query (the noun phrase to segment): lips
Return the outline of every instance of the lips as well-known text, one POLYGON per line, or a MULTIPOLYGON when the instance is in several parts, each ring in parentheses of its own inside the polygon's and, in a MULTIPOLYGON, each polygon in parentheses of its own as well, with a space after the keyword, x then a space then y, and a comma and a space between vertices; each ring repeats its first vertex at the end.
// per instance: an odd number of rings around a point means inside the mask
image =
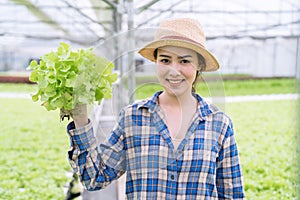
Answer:
POLYGON ((175 87, 180 85, 184 80, 185 79, 166 79, 167 81, 170 85, 170 86, 175 87))

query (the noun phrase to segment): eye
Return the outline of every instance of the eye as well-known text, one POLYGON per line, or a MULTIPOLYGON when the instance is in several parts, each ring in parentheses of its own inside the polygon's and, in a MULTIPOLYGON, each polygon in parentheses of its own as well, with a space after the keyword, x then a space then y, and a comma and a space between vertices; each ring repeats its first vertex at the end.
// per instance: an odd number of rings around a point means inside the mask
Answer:
POLYGON ((183 64, 191 63, 191 61, 186 59, 184 59, 179 62, 183 64))
POLYGON ((160 58, 160 62, 166 64, 170 63, 170 60, 165 58, 161 59, 160 58))

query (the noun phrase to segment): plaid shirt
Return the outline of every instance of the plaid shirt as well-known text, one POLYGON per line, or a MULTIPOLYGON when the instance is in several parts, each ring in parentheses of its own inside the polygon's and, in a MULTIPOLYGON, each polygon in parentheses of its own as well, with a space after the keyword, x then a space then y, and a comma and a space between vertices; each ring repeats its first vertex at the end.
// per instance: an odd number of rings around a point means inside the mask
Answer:
POLYGON ((79 173, 84 187, 89 190, 97 190, 103 188, 126 172, 126 199, 143 199, 147 200, 158 199, 190 200, 195 199, 245 199, 241 169, 233 128, 230 118, 215 107, 206 103, 201 97, 195 94, 198 101, 198 109, 184 138, 176 150, 175 150, 160 107, 157 102, 160 91, 151 98, 131 105, 121 110, 118 121, 111 133, 110 137, 102 144, 98 146, 93 131, 91 123, 84 127, 75 130, 73 122, 68 125, 68 131, 70 136, 71 146, 69 153, 69 160, 74 172, 79 173))

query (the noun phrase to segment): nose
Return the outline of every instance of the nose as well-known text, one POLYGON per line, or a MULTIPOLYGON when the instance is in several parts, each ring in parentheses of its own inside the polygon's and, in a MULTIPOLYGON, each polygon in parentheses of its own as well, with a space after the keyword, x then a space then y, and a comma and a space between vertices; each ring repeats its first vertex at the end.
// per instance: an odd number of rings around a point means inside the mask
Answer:
POLYGON ((176 62, 173 62, 171 66, 170 67, 170 75, 176 76, 181 75, 181 67, 180 63, 176 62))

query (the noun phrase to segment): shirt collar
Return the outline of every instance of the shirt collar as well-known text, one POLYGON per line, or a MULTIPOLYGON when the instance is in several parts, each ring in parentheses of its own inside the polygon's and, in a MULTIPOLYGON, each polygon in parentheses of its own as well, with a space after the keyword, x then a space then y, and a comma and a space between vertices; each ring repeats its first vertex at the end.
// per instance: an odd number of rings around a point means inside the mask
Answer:
POLYGON ((204 120, 206 120, 208 116, 219 111, 219 109, 215 106, 213 104, 209 104, 199 95, 195 93, 193 93, 193 96, 197 99, 198 103, 198 109, 199 117, 204 120))
MULTIPOLYGON (((212 105, 207 103, 200 95, 193 93, 193 96, 197 99, 198 103, 198 113, 200 118, 204 120, 211 114, 217 112, 218 110, 218 108, 212 105)), ((138 107, 138 109, 144 107, 144 108, 148 108, 149 112, 152 113, 157 109, 158 105, 158 97, 162 92, 163 91, 158 91, 160 92, 157 92, 151 97, 142 101, 138 107)))
POLYGON ((163 91, 158 91, 160 92, 157 92, 151 97, 142 101, 140 105, 138 105, 138 108, 143 108, 141 107, 148 108, 150 113, 153 113, 156 109, 158 105, 158 97, 162 92, 163 91))

